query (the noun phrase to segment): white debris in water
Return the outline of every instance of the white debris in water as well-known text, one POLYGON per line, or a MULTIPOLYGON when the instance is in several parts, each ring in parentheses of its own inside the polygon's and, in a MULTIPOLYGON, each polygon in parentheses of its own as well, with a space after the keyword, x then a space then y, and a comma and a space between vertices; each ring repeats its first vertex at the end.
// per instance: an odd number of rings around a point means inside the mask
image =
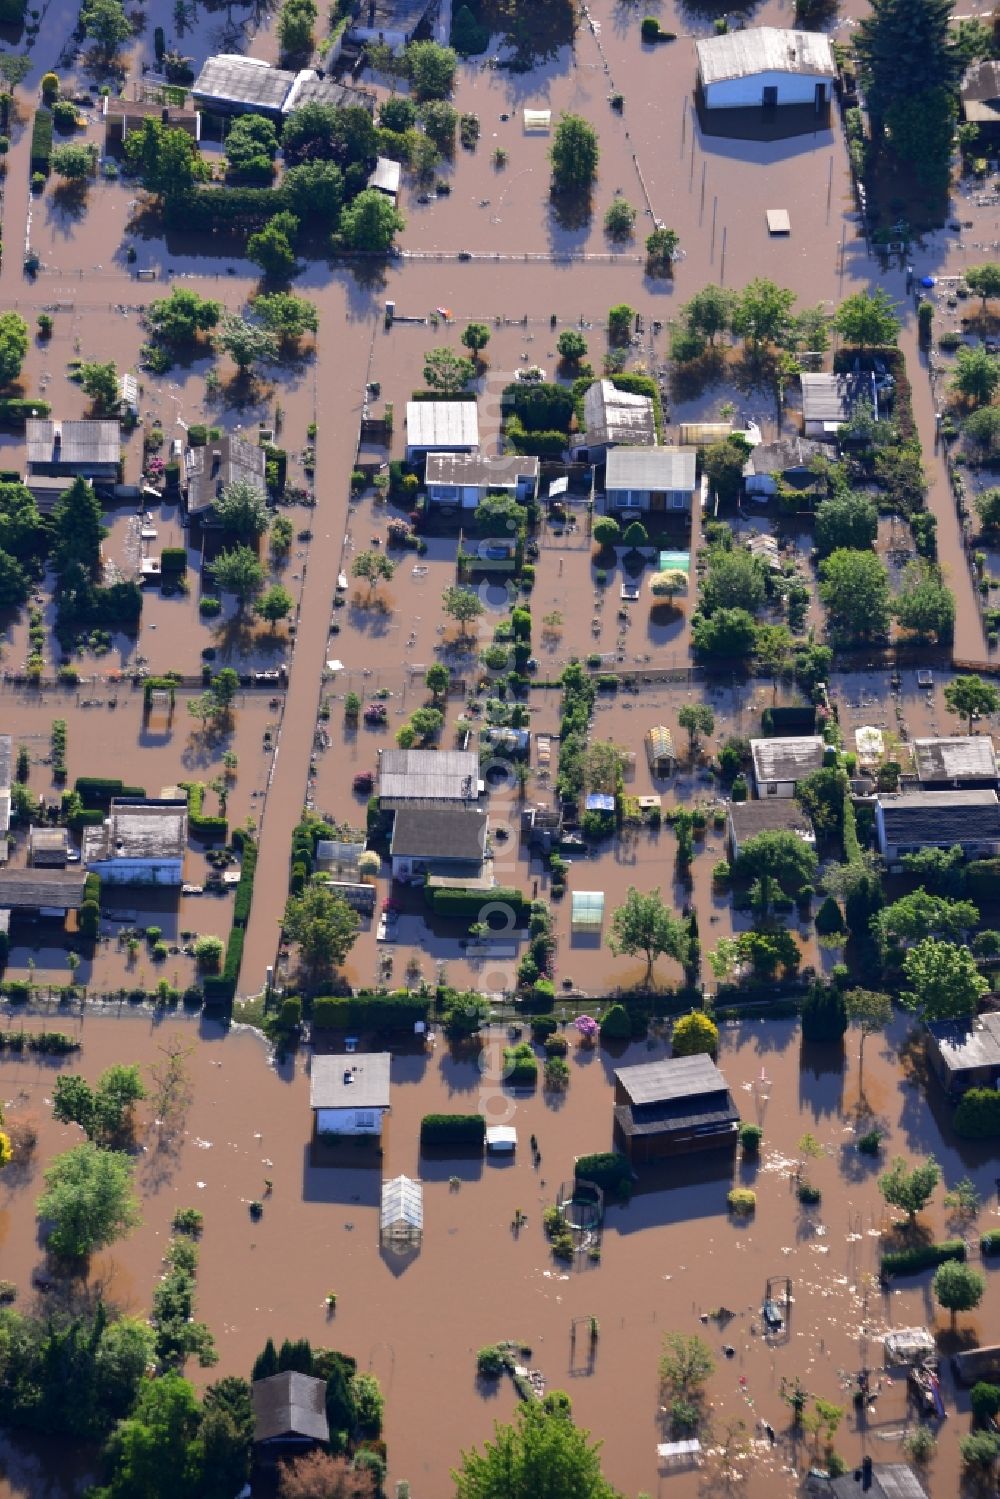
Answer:
POLYGON ((830 1250, 830 1246, 816 1245, 809 1246, 816 1252, 822 1254, 829 1254, 830 1250))
POLYGON ((195 1142, 196 1146, 201 1149, 211 1149, 213 1142, 196 1137, 195 1142))
POLYGON ((198 1189, 205 1189, 206 1185, 205 1181, 197 1181, 195 1184, 198 1189))

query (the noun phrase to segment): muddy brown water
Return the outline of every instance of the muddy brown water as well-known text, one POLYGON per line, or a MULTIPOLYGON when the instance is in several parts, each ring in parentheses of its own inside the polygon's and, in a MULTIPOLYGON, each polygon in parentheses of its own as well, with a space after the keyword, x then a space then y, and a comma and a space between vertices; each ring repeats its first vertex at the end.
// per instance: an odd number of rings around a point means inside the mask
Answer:
MULTIPOLYGON (((90 1015, 79 1025, 83 1052, 63 1064, 91 1078, 114 1060, 153 1064, 176 1036, 190 1041, 194 1097, 177 1150, 162 1150, 144 1122, 136 1164, 144 1223, 129 1239, 96 1256, 89 1272, 117 1305, 140 1315, 148 1306, 175 1210, 193 1204, 205 1213, 197 1307, 217 1336, 221 1362, 213 1373, 189 1371, 199 1385, 222 1373, 245 1373, 266 1336, 302 1336, 351 1352, 386 1388, 390 1477, 410 1479, 415 1496, 444 1494, 461 1446, 480 1442, 515 1409, 513 1389, 476 1383, 475 1350, 500 1338, 523 1339, 549 1387, 569 1389, 578 1420, 603 1439, 606 1474, 627 1493, 703 1493, 697 1476, 658 1477, 657 1357, 665 1331, 700 1332, 719 1359, 709 1390, 711 1421, 718 1434, 733 1420, 770 1422, 780 1440, 756 1450, 745 1493, 790 1493, 809 1456, 806 1443, 793 1444, 779 1381, 799 1376, 810 1392, 849 1407, 835 1444, 848 1461, 895 1458, 909 1418, 904 1384, 884 1379, 873 1411, 859 1424, 850 1402, 849 1379, 864 1363, 881 1370, 879 1335, 888 1327, 930 1322, 945 1352, 957 1342, 931 1305, 927 1275, 899 1281, 884 1295, 874 1278, 882 1238, 892 1226, 875 1186, 877 1169, 853 1149, 858 1091, 857 1039, 850 1036, 846 1052, 803 1052, 794 1022, 752 1022, 724 1027, 720 1062, 743 1117, 764 1126, 764 1148, 757 1169, 701 1156, 645 1181, 630 1205, 608 1207, 599 1264, 584 1258, 569 1271, 551 1261, 540 1219, 578 1154, 611 1143, 612 1068, 664 1054, 658 1040, 617 1053, 571 1051, 571 1081, 566 1096, 509 1094, 498 1080, 499 1032, 490 1035, 484 1062, 452 1055, 445 1044, 392 1059, 392 1106, 382 1173, 419 1175, 424 1183, 425 1232, 421 1252, 407 1262, 379 1253, 377 1170, 317 1168, 309 1162, 308 1057, 272 1064, 259 1038, 247 1032, 225 1036, 211 1024, 90 1015), (424 1112, 477 1109, 518 1129, 519 1149, 511 1164, 421 1157, 416 1136, 424 1112), (764 1339, 758 1314, 768 1276, 791 1276, 794 1300, 786 1338, 764 1339), (757 1191, 756 1217, 740 1226, 726 1214, 725 1195, 734 1178, 757 1191), (800 1208, 790 1174, 797 1158, 824 1195, 819 1208, 800 1208), (263 1196, 265 1176, 274 1182, 260 1223, 249 1222, 248 1203, 263 1196), (585 1328, 572 1340, 574 1318, 600 1321, 595 1358, 585 1328), (797 1144, 808 1130, 818 1139, 822 1156, 806 1161, 797 1144), (724 1328, 700 1319, 723 1304, 734 1315, 724 1328), (527 1140, 536 1135, 541 1159, 533 1169, 527 1140), (323 1298, 336 1290, 337 1314, 328 1317, 323 1298), (527 1218, 519 1233, 511 1228, 518 1208, 527 1218)), ((995 1167, 989 1149, 959 1145, 949 1134, 942 1100, 904 1078, 899 1055, 906 1027, 896 1022, 887 1040, 869 1040, 863 1068, 867 1107, 885 1128, 884 1156, 936 1154, 949 1184, 969 1173, 984 1196, 979 1228, 996 1226, 995 1167)), ((9 1119, 30 1114, 41 1130, 34 1160, 0 1180, 0 1227, 4 1272, 31 1304, 30 1275, 41 1263, 32 1209, 44 1164, 76 1134, 51 1120, 49 1101, 57 1065, 2 1057, 0 1091, 9 1119)), ((947 1409, 929 1486, 933 1495, 956 1493, 957 1436, 967 1428, 967 1397, 956 1394, 944 1368, 947 1409)), ((1000 1308, 997 1273, 987 1270, 987 1297, 978 1312, 960 1317, 958 1342, 987 1338, 1000 1308)), ((9 1498, 43 1491, 0 1454, 9 1498)), ((946 1229, 941 1190, 922 1222, 939 1237, 946 1229)))

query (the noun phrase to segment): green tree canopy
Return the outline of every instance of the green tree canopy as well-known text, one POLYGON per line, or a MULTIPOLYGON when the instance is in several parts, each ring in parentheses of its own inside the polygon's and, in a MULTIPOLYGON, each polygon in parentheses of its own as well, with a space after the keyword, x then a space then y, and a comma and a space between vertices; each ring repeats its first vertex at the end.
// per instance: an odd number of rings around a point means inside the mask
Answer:
POLYGON ((949 941, 963 941, 978 923, 980 914, 976 905, 970 900, 956 900, 929 893, 922 887, 901 897, 877 913, 872 922, 872 929, 884 949, 891 941, 914 944, 930 936, 949 941))
POLYGON ((884 562, 873 552, 862 552, 840 547, 820 564, 820 596, 826 608, 830 631, 835 638, 847 642, 866 642, 883 639, 888 634, 890 619, 890 597, 888 575, 884 562))
POLYGON ((710 284, 693 296, 681 310, 681 317, 691 331, 705 338, 709 345, 713 345, 717 337, 728 330, 732 321, 735 298, 734 293, 725 288, 710 284))
POLYGON ((820 556, 825 557, 840 549, 863 551, 871 549, 877 537, 878 516, 876 506, 867 495, 847 491, 823 499, 815 511, 815 543, 820 556))
POLYGON ((754 649, 756 634, 753 617, 747 610, 738 608, 730 609, 723 608, 718 610, 709 617, 697 615, 692 618, 692 639, 696 652, 719 657, 738 658, 748 656, 754 649))
POLYGON ((1000 359, 990 353, 983 347, 970 347, 964 345, 957 350, 951 385, 953 389, 976 405, 985 405, 989 403, 1000 385, 1000 359))
POLYGON ((854 50, 860 64, 867 97, 877 126, 883 121, 892 105, 914 99, 919 102, 923 96, 939 88, 952 92, 957 84, 961 64, 951 31, 951 0, 873 0, 870 11, 858 24, 854 37, 854 50))
POLYGON ((93 175, 97 157, 95 144, 67 143, 53 148, 50 158, 51 168, 56 174, 70 182, 82 182, 93 175))
POLYGON ((546 1499, 621 1499, 600 1473, 600 1443, 591 1444, 589 1432, 573 1425, 567 1396, 557 1401, 555 1391, 544 1400, 521 1403, 511 1425, 495 1424, 493 1441, 485 1443, 481 1451, 463 1451, 460 1467, 452 1471, 456 1499, 538 1499, 544 1495, 546 1499))
POLYGON ((989 990, 989 984, 978 971, 974 958, 968 948, 932 937, 926 937, 907 952, 903 964, 905 977, 912 989, 900 995, 903 1003, 918 1013, 925 1020, 962 1019, 975 1014, 980 999, 989 990))
POLYGON ((582 333, 574 329, 565 329, 559 335, 556 342, 557 352, 568 364, 577 364, 586 357, 589 349, 585 338, 582 333))
POLYGON ((205 181, 211 175, 208 163, 201 157, 196 144, 186 131, 166 126, 156 118, 146 118, 139 129, 129 132, 125 138, 123 150, 128 171, 140 177, 144 190, 168 203, 187 197, 195 182, 205 181))
POLYGON ((288 938, 298 946, 302 963, 313 978, 328 976, 334 968, 342 965, 356 940, 360 925, 358 916, 341 897, 332 892, 322 881, 313 879, 300 895, 288 897, 284 916, 284 929, 288 938))
POLYGON ((552 191, 557 194, 588 193, 596 177, 600 153, 597 132, 582 116, 564 112, 557 123, 549 153, 552 170, 552 191))
POLYGON ((687 960, 690 943, 690 935, 686 921, 672 914, 663 901, 658 887, 644 893, 630 886, 623 904, 613 912, 608 945, 615 955, 633 956, 638 953, 644 954, 647 961, 645 983, 651 982, 656 957, 665 953, 682 964, 687 960))
POLYGON ((786 341, 792 324, 792 310, 796 299, 794 293, 765 278, 757 278, 749 283, 737 296, 731 318, 732 332, 740 338, 751 355, 756 357, 766 345, 780 345, 786 341))
POLYGON ((299 229, 299 219, 287 209, 272 215, 265 226, 257 233, 250 235, 247 241, 247 256, 259 266, 266 276, 277 280, 288 279, 296 273, 297 261, 294 245, 299 229))
POLYGON ((332 229, 337 224, 343 199, 343 175, 338 165, 332 161, 308 159, 286 169, 282 181, 283 197, 289 208, 303 224, 322 226, 332 229))
POLYGON ((115 363, 111 361, 106 363, 85 363, 80 367, 79 376, 81 387, 90 398, 97 411, 105 413, 117 407, 119 398, 118 370, 115 363))
POLYGON ((714 548, 709 554, 707 571, 702 581, 701 610, 710 615, 721 609, 742 609, 753 615, 762 610, 767 594, 767 571, 762 561, 743 548, 728 550, 714 548))
POLYGON ((379 253, 386 253, 392 244, 395 234, 403 230, 405 223, 390 199, 384 194, 374 189, 366 189, 357 195, 341 215, 340 232, 344 245, 349 249, 379 253))
POLYGON ((245 374, 257 364, 277 361, 279 354, 278 344, 274 334, 238 315, 225 313, 222 318, 217 340, 219 348, 230 356, 236 364, 241 374, 245 374))
POLYGON ((230 549, 221 551, 209 566, 218 587, 227 592, 231 592, 236 596, 240 609, 261 590, 264 580, 264 571, 256 551, 246 545, 238 545, 230 549))
POLYGON ((948 711, 967 723, 967 732, 971 732, 972 719, 1000 711, 1000 692, 992 682, 985 681, 977 675, 960 675, 946 683, 944 691, 945 704, 948 711))
POLYGON ((317 333, 319 320, 316 305, 306 298, 286 291, 258 294, 253 300, 253 311, 266 329, 288 343, 296 343, 307 333, 317 333))
POLYGON ((209 332, 217 326, 222 312, 222 303, 202 297, 195 291, 182 287, 174 287, 168 297, 154 301, 146 311, 147 324, 156 337, 170 345, 183 345, 193 342, 201 332, 209 332))
POLYGON ((62 1074, 56 1079, 53 1091, 53 1115, 60 1122, 77 1124, 90 1140, 103 1147, 128 1144, 132 1136, 135 1104, 145 1097, 145 1091, 137 1065, 114 1064, 103 1072, 93 1088, 79 1075, 62 1074))
POLYGON ((380 580, 391 580, 395 572, 395 564, 383 552, 375 550, 366 550, 356 554, 352 564, 352 575, 369 583, 369 598, 380 580))
POLYGON ((906 565, 900 587, 893 606, 895 615, 901 627, 923 640, 935 639, 943 645, 953 640, 956 609, 954 594, 944 581, 939 565, 922 559, 915 559, 906 565))
POLYGON ((290 593, 281 584, 274 584, 255 603, 255 613, 270 624, 274 630, 278 623, 290 614, 294 606, 294 601, 290 593))
POLYGON ((404 53, 405 70, 413 89, 414 97, 419 101, 446 99, 451 92, 458 60, 454 49, 429 41, 421 41, 409 44, 404 53))
POLYGON ((933 1280, 933 1290, 935 1298, 941 1306, 950 1312, 953 1327, 958 1312, 973 1310, 978 1306, 985 1292, 986 1282, 982 1274, 967 1264, 955 1260, 942 1263, 936 1271, 933 1280))
POLYGON ((212 510, 215 521, 228 536, 242 541, 251 540, 256 541, 267 529, 270 522, 270 514, 265 493, 251 481, 241 478, 224 485, 218 498, 213 501, 212 510))
POLYGON ((878 286, 873 292, 859 291, 842 302, 833 318, 833 326, 847 344, 861 349, 896 345, 901 324, 893 302, 884 289, 878 286))
POLYGON ((483 614, 485 606, 478 593, 469 588, 450 584, 442 593, 442 611, 461 625, 461 634, 466 635, 466 625, 483 614))
POLYGON ((96 43, 100 51, 107 56, 113 56, 120 45, 131 37, 131 26, 125 14, 121 0, 85 0, 80 12, 80 18, 87 36, 96 43))
POLYGON ((425 357, 423 373, 424 382, 429 388, 447 393, 457 393, 463 390, 475 374, 475 367, 472 361, 457 354, 447 347, 439 347, 428 352, 425 357))
POLYGON ((284 0, 278 15, 277 34, 283 60, 304 60, 311 54, 314 44, 313 26, 319 14, 314 0, 284 0))
POLYGON ((137 1200, 133 1191, 132 1164, 126 1154, 101 1149, 91 1141, 72 1148, 54 1159, 44 1174, 46 1189, 37 1201, 37 1216, 52 1223, 47 1242, 55 1253, 68 1259, 81 1259, 128 1233, 140 1221, 137 1200))
POLYGON ((714 714, 709 706, 703 703, 691 703, 682 705, 678 713, 678 725, 687 731, 689 739, 689 752, 693 756, 701 735, 711 735, 715 726, 714 714))
POLYGON ((485 323, 473 322, 467 325, 461 336, 461 341, 464 346, 477 355, 483 350, 490 341, 491 333, 489 328, 485 323))
POLYGON ((898 1156, 892 1162, 888 1170, 878 1178, 879 1190, 887 1203, 908 1213, 911 1223, 928 1203, 941 1179, 940 1167, 932 1156, 912 1167, 908 1167, 905 1158, 898 1156))
POLYGON ((742 476, 749 450, 745 440, 740 434, 734 434, 728 438, 709 445, 705 450, 703 462, 704 471, 722 504, 731 504, 737 499, 742 483, 742 476))
POLYGON ((966 283, 970 289, 982 297, 982 309, 985 310, 988 299, 1000 296, 1000 263, 985 263, 981 265, 969 268, 964 273, 966 283))
POLYGON ((748 882, 759 880, 775 882, 786 894, 796 896, 805 884, 812 884, 816 878, 817 862, 815 850, 793 831, 773 829, 766 830, 747 839, 741 849, 735 868, 738 877, 748 882))
POLYGON ((247 181, 269 183, 273 175, 274 163, 278 148, 277 132, 273 122, 263 116, 252 113, 236 117, 231 123, 225 143, 228 170, 233 175, 247 181))
POLYGON ((0 313, 0 386, 8 385, 18 378, 28 347, 28 326, 22 317, 14 311, 0 313))

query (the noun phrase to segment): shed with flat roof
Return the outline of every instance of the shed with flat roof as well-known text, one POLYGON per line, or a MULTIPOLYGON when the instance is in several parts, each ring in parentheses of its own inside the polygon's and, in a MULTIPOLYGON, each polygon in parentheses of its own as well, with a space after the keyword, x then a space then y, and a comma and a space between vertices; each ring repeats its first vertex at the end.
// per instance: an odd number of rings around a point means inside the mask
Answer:
POLYGON ((792 797, 797 782, 823 766, 826 745, 822 737, 813 736, 753 739, 750 744, 756 789, 758 797, 792 797))
POLYGON ((409 802, 476 802, 481 790, 479 757, 474 752, 451 750, 386 749, 380 752, 377 787, 381 805, 384 809, 391 810, 409 802))
POLYGON ((411 462, 432 452, 474 453, 479 447, 478 414, 475 398, 448 401, 436 400, 406 402, 406 458, 411 462))
POLYGON ((310 1065, 310 1102, 317 1134, 356 1135, 376 1136, 381 1134, 383 1117, 390 1107, 390 1053, 383 1052, 328 1055, 314 1055, 310 1065))
POLYGON ((995 788, 998 780, 997 760, 992 738, 985 734, 914 739, 912 746, 914 765, 921 789, 959 789, 965 787, 995 788))

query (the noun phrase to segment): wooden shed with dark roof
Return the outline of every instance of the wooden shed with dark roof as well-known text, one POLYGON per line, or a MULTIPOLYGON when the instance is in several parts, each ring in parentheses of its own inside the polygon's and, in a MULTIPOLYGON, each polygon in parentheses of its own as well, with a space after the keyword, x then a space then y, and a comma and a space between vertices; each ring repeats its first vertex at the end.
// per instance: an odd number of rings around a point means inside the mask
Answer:
POLYGON ((740 1117, 722 1073, 707 1054, 667 1058, 620 1069, 615 1072, 614 1130, 616 1142, 635 1165, 688 1151, 735 1146, 740 1117))
POLYGON ((265 1460, 289 1454, 296 1455, 329 1442, 329 1427, 326 1412, 326 1381, 295 1371, 284 1371, 272 1376, 254 1381, 251 1388, 255 1428, 254 1442, 259 1457, 265 1460))

